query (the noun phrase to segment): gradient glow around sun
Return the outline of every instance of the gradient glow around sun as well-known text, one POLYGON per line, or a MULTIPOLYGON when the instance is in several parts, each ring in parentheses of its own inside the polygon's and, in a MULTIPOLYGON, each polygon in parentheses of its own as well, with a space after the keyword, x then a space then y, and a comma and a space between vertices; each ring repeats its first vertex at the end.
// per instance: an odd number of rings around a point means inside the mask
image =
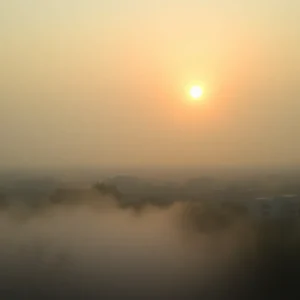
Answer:
POLYGON ((200 98, 203 94, 203 89, 199 86, 192 86, 189 91, 190 96, 194 99, 195 99, 195 100, 200 98))

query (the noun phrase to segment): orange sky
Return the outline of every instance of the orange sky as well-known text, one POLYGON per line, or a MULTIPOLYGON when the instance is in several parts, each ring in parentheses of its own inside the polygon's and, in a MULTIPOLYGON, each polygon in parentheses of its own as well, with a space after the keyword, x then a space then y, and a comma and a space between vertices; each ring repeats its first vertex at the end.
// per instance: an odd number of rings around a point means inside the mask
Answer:
POLYGON ((300 70, 300 26, 297 14, 300 10, 299 1, 291 1, 289 5, 275 1, 233 1, 219 0, 198 2, 194 0, 154 1, 126 1, 126 5, 120 0, 95 2, 91 0, 83 1, 57 0, 41 2, 33 0, 30 6, 19 0, 0 4, 0 35, 2 48, 0 54, 1 101, 0 106, 2 148, 0 158, 4 166, 19 166, 120 165, 129 166, 160 165, 177 166, 211 164, 299 164, 300 128, 298 121, 300 111, 298 75, 300 70), (204 92, 201 102, 191 103, 185 86, 201 82, 204 92))

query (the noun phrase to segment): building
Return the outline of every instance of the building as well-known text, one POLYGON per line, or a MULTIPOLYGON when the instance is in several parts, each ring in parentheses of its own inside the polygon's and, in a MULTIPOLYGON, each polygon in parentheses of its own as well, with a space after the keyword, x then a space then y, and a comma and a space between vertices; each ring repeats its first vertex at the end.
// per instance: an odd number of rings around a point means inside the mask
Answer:
POLYGON ((259 219, 275 219, 296 218, 300 218, 300 198, 296 195, 279 195, 281 196, 267 197, 259 197, 247 202, 247 206, 249 215, 259 219))

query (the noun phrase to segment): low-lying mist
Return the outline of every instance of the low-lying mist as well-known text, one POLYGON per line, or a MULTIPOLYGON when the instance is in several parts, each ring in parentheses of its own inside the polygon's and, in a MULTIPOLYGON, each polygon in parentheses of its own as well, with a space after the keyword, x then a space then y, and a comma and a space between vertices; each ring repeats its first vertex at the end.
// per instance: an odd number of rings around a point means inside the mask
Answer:
MULTIPOLYGON (((253 222, 244 216, 240 217, 210 211, 201 205, 190 202, 176 202, 165 208, 152 205, 145 205, 138 208, 121 208, 113 198, 103 197, 100 202, 89 198, 83 203, 46 205, 36 208, 24 205, 13 205, 2 211, 0 221, 0 289, 1 299, 64 299, 69 298, 96 299, 120 299, 137 297, 141 299, 148 297, 159 299, 242 299, 270 295, 279 288, 271 284, 280 284, 276 278, 270 285, 268 279, 273 271, 288 275, 293 279, 291 272, 297 271, 297 255, 291 265, 289 253, 280 243, 285 241, 276 235, 283 226, 266 228, 253 222), (286 269, 276 269, 278 260, 284 259, 283 265, 286 269), (275 240, 272 234, 276 229, 275 240)), ((287 286, 285 292, 289 293, 291 287, 287 286)))

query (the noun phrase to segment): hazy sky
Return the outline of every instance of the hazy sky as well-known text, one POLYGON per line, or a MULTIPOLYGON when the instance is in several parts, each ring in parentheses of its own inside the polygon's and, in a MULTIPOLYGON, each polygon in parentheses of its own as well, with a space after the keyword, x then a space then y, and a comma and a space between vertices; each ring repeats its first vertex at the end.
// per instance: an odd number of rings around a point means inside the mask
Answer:
POLYGON ((300 1, 260 0, 79 0, 11 0, 0 2, 0 95, 0 136, 1 140, 0 165, 10 167, 73 166, 101 166, 105 165, 136 166, 157 165, 176 166, 212 164, 300 164, 300 1), (202 101, 192 104, 185 88, 193 83, 201 83, 205 92, 202 101))

